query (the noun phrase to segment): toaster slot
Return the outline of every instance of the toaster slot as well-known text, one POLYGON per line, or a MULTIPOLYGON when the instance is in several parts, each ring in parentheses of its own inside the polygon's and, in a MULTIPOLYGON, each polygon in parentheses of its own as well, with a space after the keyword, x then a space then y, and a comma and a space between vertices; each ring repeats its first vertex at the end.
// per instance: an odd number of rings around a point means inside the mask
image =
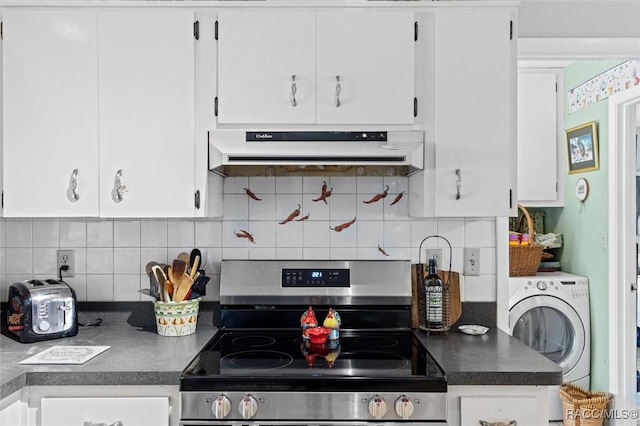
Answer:
POLYGON ((62 328, 66 329, 68 328, 72 325, 73 319, 73 301, 71 300, 67 300, 69 301, 64 301, 62 306, 59 307, 60 310, 63 311, 63 321, 64 327, 62 328))

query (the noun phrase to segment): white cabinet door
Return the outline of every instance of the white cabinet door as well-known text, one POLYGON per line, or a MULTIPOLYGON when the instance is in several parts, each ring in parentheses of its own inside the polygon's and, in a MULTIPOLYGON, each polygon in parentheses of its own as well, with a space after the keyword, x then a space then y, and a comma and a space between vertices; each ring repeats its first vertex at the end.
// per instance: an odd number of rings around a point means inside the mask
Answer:
POLYGON ((558 138, 558 94, 557 89, 560 71, 552 69, 543 70, 523 69, 518 72, 518 154, 517 158, 518 186, 517 194, 519 202, 527 206, 555 206, 563 204, 563 200, 559 200, 560 179, 564 164, 560 164, 560 149, 564 149, 563 141, 558 138))
POLYGON ((169 426, 169 399, 165 397, 117 397, 109 398, 96 397, 94 398, 42 398, 41 403, 41 426, 82 426, 87 422, 98 424, 102 423, 110 425, 118 421, 122 422, 123 426, 169 426))
POLYGON ((251 12, 227 12, 219 14, 218 65, 218 123, 268 123, 295 124, 314 123, 316 110, 315 96, 316 88, 316 50, 315 46, 316 16, 314 12, 276 12, 255 11, 251 12))
POLYGON ((534 426, 539 425, 536 418, 538 405, 536 397, 512 396, 505 395, 501 396, 464 396, 460 398, 461 411, 460 412, 460 426, 480 425, 480 420, 491 423, 496 422, 503 422, 507 426, 511 421, 515 421, 514 425, 521 426, 534 426))
POLYGON ((98 100, 97 13, 85 11, 24 11, 8 10, 3 12, 3 148, 4 215, 8 217, 71 216, 98 216, 98 100), (77 200, 72 191, 74 169, 76 177, 77 200))
POLYGON ((473 385, 457 386, 453 385, 448 387, 447 421, 450 426, 480 426, 479 420, 490 422, 509 422, 515 420, 518 426, 532 426, 547 425, 549 416, 549 386, 527 385, 473 385))
POLYGON ((19 390, 1 400, 0 401, 0 425, 15 426, 29 426, 27 422, 27 417, 25 414, 28 408, 28 404, 25 400, 24 402, 20 399, 24 391, 19 390))
POLYGON ((299 11, 273 12, 258 11, 254 12, 224 12, 219 15, 218 66, 218 123, 225 124, 413 124, 414 74, 414 14, 409 12, 325 12, 299 11))
POLYGON ((414 15, 410 12, 317 12, 317 124, 414 124, 414 74, 414 15))
POLYGON ((194 215, 194 192, 195 160, 194 155, 195 79, 193 21, 193 12, 176 10, 166 11, 146 11, 101 12, 99 18, 100 169, 100 216, 105 217, 186 217, 194 215), (115 192, 119 184, 123 186, 120 200, 115 192))
POLYGON ((510 40, 510 12, 506 10, 462 10, 458 11, 436 11, 435 16, 435 163, 435 210, 437 216, 508 216, 510 211, 511 172, 515 160, 514 137, 511 125, 511 111, 515 107, 511 84, 515 78, 515 65, 511 53, 514 40, 510 40))

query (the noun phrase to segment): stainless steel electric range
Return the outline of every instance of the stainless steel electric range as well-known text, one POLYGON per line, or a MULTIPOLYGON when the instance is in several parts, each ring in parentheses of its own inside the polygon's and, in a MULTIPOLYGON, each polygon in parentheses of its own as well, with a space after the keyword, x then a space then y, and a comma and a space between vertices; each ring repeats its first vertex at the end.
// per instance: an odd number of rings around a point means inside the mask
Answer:
POLYGON ((222 262, 220 290, 221 315, 220 329, 182 372, 180 388, 180 426, 213 425, 360 425, 389 423, 446 425, 447 404, 446 400, 447 382, 443 371, 411 329, 411 274, 409 261, 252 261, 229 260, 222 262), (321 344, 307 328, 304 337, 301 322, 308 323, 310 307, 320 327, 329 315, 328 325, 335 329, 337 317, 341 325, 321 344))

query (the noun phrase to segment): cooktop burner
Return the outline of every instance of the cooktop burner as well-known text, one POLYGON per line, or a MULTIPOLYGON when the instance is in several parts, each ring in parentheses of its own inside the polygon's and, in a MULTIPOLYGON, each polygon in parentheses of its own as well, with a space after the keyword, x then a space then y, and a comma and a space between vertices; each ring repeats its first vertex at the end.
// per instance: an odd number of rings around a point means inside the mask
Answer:
POLYGON ((236 369, 247 370, 252 374, 256 371, 261 371, 285 368, 293 362, 293 358, 289 355, 285 353, 276 351, 268 351, 259 350, 255 351, 243 351, 229 354, 220 359, 220 363, 221 369, 236 369))

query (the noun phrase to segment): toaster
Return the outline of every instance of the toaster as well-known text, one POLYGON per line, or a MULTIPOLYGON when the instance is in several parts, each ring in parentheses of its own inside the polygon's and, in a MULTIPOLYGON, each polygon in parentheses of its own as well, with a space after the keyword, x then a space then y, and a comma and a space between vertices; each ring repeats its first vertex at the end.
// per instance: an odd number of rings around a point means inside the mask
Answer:
POLYGON ((69 285, 62 281, 53 279, 41 280, 34 279, 11 284, 9 288, 8 313, 7 323, 9 332, 17 337, 20 342, 27 343, 77 335, 78 329, 75 292, 69 285))

